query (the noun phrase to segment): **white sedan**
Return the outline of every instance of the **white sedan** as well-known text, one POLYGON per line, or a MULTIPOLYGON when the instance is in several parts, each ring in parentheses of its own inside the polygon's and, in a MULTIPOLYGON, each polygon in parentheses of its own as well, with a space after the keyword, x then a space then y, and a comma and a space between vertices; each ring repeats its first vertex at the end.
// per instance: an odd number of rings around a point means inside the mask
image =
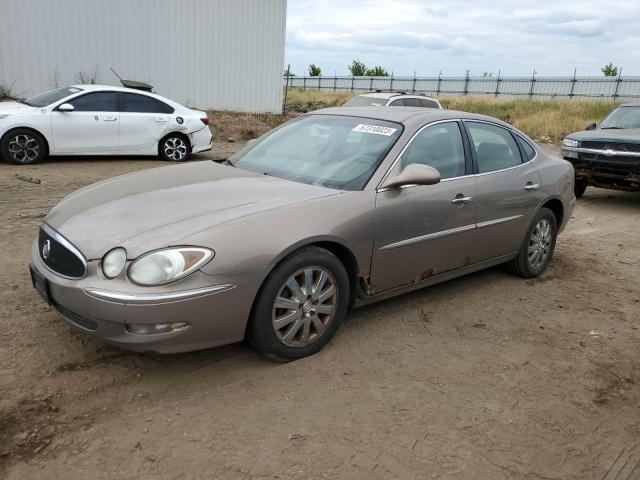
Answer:
POLYGON ((189 109, 161 96, 129 88, 94 85, 76 85, 50 91, 23 101, 13 102, 0 102, 0 155, 8 161, 17 164, 34 164, 49 155, 158 155, 166 160, 175 161, 185 160, 190 154, 210 150, 212 146, 212 134, 208 126, 208 118, 205 112, 189 109))

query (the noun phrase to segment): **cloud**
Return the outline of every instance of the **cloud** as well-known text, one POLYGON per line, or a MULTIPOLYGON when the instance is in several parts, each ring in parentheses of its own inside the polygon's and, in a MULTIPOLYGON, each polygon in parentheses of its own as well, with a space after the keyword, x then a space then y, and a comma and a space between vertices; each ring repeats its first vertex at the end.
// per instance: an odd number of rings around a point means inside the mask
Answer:
POLYGON ((440 70, 447 75, 463 74, 468 68, 472 73, 501 70, 503 74, 529 74, 534 69, 545 75, 567 75, 577 67, 579 74, 599 74, 600 67, 610 61, 623 67, 626 74, 640 74, 640 49, 633 48, 640 40, 636 25, 640 14, 640 1, 610 0, 606 8, 597 0, 540 0, 534 4, 509 0, 484 0, 480 2, 455 0, 397 0, 288 0, 286 60, 295 72, 302 73, 310 63, 320 64, 326 74, 348 74, 346 67, 355 57, 370 65, 381 64, 397 75, 436 75, 440 70))

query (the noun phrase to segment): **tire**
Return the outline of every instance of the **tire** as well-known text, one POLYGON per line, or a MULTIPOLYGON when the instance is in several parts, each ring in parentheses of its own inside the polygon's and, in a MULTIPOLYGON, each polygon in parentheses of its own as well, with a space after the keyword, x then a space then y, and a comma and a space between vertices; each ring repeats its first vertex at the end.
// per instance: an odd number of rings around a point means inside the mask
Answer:
POLYGON ((170 133, 161 139, 158 146, 158 155, 164 160, 174 162, 179 162, 187 160, 190 155, 191 147, 187 137, 178 133, 170 133))
POLYGON ((584 194, 586 189, 588 185, 586 182, 582 181, 576 181, 574 187, 574 193, 576 198, 580 198, 584 194))
POLYGON ((551 261, 555 247, 557 235, 557 221, 553 212, 546 208, 541 208, 534 217, 523 241, 518 256, 510 262, 509 266, 511 271, 516 274, 526 278, 530 278, 537 277, 545 271, 551 261), (540 252, 539 255, 543 255, 542 259, 534 253, 536 250, 540 252), (533 261, 529 260, 533 254, 533 261), (536 240, 540 237, 540 241, 536 240))
POLYGON ((0 154, 10 163, 21 165, 29 165, 34 164, 44 159, 48 154, 48 149, 47 144, 43 137, 38 133, 30 129, 22 128, 18 128, 8 132, 2 139, 0 146, 0 154))
POLYGON ((349 305, 350 287, 349 277, 344 266, 337 257, 328 251, 317 247, 310 247, 295 252, 278 264, 263 283, 253 307, 247 331, 246 340, 261 354, 278 361, 289 361, 309 356, 318 352, 331 340, 344 320, 349 305))

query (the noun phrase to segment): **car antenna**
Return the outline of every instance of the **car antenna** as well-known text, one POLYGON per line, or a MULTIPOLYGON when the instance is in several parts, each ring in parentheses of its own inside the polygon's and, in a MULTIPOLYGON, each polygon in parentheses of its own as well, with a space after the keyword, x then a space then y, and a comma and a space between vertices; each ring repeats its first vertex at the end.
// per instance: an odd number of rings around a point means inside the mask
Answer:
POLYGON ((133 80, 123 80, 111 66, 110 69, 119 80, 123 87, 135 89, 150 92, 152 92, 153 88, 152 86, 146 83, 133 80))

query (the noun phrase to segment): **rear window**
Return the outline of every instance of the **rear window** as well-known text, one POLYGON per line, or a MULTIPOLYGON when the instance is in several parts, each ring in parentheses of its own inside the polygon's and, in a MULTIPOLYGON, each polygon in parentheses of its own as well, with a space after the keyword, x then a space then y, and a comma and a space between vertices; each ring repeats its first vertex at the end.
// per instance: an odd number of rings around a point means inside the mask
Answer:
POLYGON ((343 106, 382 106, 387 103, 387 99, 383 98, 376 97, 364 95, 360 95, 352 98, 343 104, 343 106))
POLYGON ((421 106, 427 108, 436 108, 436 109, 440 108, 438 103, 436 101, 428 99, 420 99, 421 106))

